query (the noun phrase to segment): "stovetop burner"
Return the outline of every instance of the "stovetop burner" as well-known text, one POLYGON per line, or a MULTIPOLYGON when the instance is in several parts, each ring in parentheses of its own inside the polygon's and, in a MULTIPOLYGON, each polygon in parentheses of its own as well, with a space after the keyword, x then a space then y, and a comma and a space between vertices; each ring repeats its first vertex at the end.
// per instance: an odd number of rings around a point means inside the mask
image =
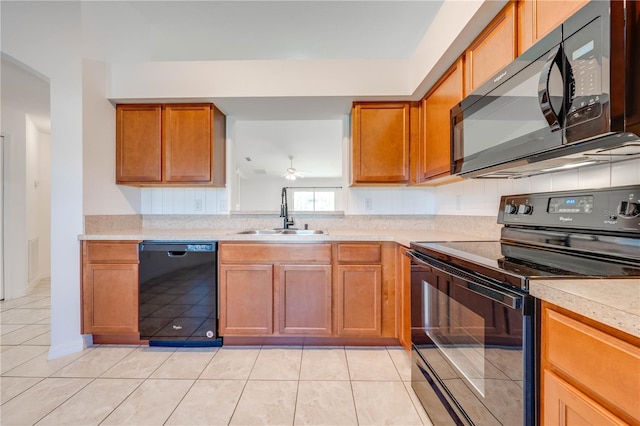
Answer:
POLYGON ((513 287, 517 287, 524 290, 528 290, 528 281, 532 279, 555 278, 597 277, 622 278, 632 276, 640 276, 640 265, 635 265, 622 261, 618 262, 613 260, 542 248, 495 241, 470 241, 466 242, 428 243, 412 243, 411 248, 419 252, 506 283, 513 287))

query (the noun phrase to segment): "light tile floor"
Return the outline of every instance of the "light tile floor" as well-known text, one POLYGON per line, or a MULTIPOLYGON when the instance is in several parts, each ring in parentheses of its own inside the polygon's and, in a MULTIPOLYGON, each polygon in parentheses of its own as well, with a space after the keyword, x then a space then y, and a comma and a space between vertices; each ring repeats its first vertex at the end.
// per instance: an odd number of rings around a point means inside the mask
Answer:
POLYGON ((50 282, 43 281, 26 297, 0 302, 0 425, 19 425, 303 425, 432 425, 411 388, 409 357, 401 347, 282 347, 160 348, 155 347, 98 345, 68 356, 52 360, 47 359, 50 342, 50 282))

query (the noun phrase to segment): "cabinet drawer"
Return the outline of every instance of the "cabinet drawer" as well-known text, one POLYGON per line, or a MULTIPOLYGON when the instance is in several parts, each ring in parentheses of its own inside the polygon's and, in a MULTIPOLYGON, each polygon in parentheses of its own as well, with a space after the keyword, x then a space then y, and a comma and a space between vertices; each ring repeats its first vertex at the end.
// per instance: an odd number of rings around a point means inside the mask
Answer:
POLYGON ((219 257, 221 263, 252 263, 297 262, 330 263, 331 259, 331 244, 318 243, 304 244, 290 243, 292 244, 276 244, 242 243, 238 244, 228 243, 230 244, 220 244, 219 257))
POLYGON ((138 263, 138 242, 133 242, 129 241, 125 242, 107 241, 85 241, 83 247, 84 252, 83 257, 85 263, 103 262, 128 263, 138 263))
POLYGON ((553 310, 545 309, 542 334, 547 343, 545 356, 553 370, 569 380, 581 390, 616 413, 626 413, 636 420, 640 419, 640 406, 637 401, 640 396, 640 348, 620 339, 553 310))
POLYGON ((343 263, 372 263, 377 264, 381 263, 382 258, 381 251, 381 244, 338 244, 338 262, 343 263))

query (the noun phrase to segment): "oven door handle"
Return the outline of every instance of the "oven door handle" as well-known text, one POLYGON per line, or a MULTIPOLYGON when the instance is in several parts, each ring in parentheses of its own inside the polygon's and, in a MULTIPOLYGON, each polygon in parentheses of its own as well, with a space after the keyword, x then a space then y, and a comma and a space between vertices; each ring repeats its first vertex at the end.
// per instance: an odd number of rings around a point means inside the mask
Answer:
POLYGON ((512 309, 520 309, 523 305, 524 296, 511 292, 507 291, 509 290, 496 288, 496 285, 487 279, 462 270, 452 266, 425 256, 418 255, 412 251, 407 251, 405 254, 418 264, 428 266, 441 272, 461 279, 463 282, 452 282, 452 284, 459 286, 512 309))

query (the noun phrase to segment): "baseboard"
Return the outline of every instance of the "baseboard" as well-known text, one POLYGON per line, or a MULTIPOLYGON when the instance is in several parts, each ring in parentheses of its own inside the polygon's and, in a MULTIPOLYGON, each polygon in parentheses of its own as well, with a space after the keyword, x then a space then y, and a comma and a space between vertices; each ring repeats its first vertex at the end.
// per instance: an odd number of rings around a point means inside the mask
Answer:
POLYGON ((84 340, 82 335, 78 335, 75 339, 60 344, 52 345, 49 350, 47 359, 51 360, 75 353, 82 351, 85 347, 84 340))

